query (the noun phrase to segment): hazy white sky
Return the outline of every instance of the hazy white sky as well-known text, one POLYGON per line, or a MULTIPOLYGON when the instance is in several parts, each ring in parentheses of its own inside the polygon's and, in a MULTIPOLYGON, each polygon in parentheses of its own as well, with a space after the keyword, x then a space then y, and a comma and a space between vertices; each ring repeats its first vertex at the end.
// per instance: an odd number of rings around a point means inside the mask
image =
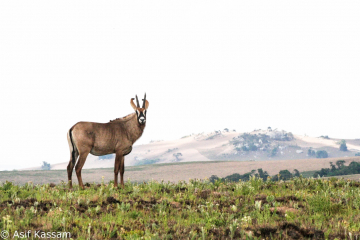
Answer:
POLYGON ((0 48, 1 152, 0 169, 9 169, 40 166, 42 161, 53 163, 68 161, 70 156, 66 135, 70 127, 79 121, 106 122, 133 112, 128 100, 136 94, 142 97, 145 91, 149 102, 147 125, 143 137, 135 144, 142 144, 161 139, 165 140, 176 139, 189 134, 229 128, 242 132, 269 126, 311 136, 327 135, 338 138, 360 138, 359 117, 360 81, 360 1, 170 1, 0 1, 0 48))

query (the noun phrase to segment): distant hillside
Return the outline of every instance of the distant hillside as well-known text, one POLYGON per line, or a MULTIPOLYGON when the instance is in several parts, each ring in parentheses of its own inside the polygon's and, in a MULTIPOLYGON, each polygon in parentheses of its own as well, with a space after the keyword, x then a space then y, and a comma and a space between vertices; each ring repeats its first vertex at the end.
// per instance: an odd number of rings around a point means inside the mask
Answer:
MULTIPOLYGON (((327 152, 329 158, 348 157, 355 156, 355 153, 360 152, 360 139, 352 140, 346 140, 348 151, 339 151, 340 146, 339 143, 341 139, 334 139, 327 137, 312 137, 297 135, 285 131, 273 130, 255 130, 249 133, 239 133, 226 129, 209 133, 192 134, 177 140, 167 141, 153 141, 148 144, 134 146, 133 150, 125 159, 126 166, 133 166, 150 164, 201 161, 227 160, 244 161, 285 160, 315 158, 315 156, 308 155, 309 148, 315 155, 317 151, 323 150, 327 152)), ((114 155, 103 157, 97 157, 90 154, 84 166, 85 169, 94 168, 112 168, 114 165, 114 155)), ((51 170, 60 169, 66 169, 68 162, 51 165, 51 170)), ((26 170, 37 170, 41 167, 33 168, 26 170)))

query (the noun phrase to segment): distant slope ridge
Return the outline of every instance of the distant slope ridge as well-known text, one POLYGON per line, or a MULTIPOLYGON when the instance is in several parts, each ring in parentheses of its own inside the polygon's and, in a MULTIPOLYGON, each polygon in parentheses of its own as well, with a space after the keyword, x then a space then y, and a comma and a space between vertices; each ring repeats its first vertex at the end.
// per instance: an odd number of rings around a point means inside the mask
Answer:
MULTIPOLYGON (((311 148, 315 151, 320 150, 324 150, 328 152, 329 158, 342 157, 348 156, 349 157, 354 156, 356 152, 360 152, 360 140, 348 140, 347 146, 349 151, 345 152, 340 151, 337 143, 341 139, 336 139, 296 135, 282 130, 255 130, 249 133, 240 133, 226 129, 209 133, 192 134, 177 140, 165 141, 152 141, 148 144, 134 146, 132 152, 125 157, 125 166, 131 166, 161 163, 201 161, 226 160, 246 161, 251 160, 255 161, 272 160, 285 160, 315 158, 307 155, 308 149, 311 148)), ((114 167, 114 158, 98 160, 100 158, 89 154, 86 162, 84 166, 85 169, 96 168, 110 168, 114 167)), ((52 170, 59 169, 66 169, 68 162, 50 165, 52 170)), ((40 167, 30 169, 33 170, 40 169, 40 167)))

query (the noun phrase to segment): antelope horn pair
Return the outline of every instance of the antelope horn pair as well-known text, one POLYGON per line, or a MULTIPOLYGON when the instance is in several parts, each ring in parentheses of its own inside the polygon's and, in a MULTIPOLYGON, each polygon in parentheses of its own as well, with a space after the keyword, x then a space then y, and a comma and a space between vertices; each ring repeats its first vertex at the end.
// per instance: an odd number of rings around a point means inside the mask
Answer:
MULTIPOLYGON (((146 92, 144 96, 143 103, 142 108, 145 108, 146 106, 146 92)), ((137 96, 136 94, 136 98, 137 106, 135 107, 139 108, 140 108, 140 106, 139 101, 137 96)), ((134 98, 131 99, 131 104, 133 107, 134 109, 135 105, 133 102, 134 98)))

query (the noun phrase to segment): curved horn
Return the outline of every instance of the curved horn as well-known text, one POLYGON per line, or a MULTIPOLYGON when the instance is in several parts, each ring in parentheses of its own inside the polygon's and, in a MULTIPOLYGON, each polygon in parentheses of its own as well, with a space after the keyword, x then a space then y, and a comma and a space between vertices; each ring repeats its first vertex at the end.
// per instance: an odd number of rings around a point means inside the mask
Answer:
POLYGON ((140 108, 140 107, 137 95, 136 96, 137 107, 140 108))
POLYGON ((136 112, 137 108, 136 105, 134 103, 134 98, 133 99, 132 97, 130 102, 132 107, 136 112))
POLYGON ((143 101, 143 105, 142 108, 145 108, 146 97, 146 93, 145 93, 143 101))

